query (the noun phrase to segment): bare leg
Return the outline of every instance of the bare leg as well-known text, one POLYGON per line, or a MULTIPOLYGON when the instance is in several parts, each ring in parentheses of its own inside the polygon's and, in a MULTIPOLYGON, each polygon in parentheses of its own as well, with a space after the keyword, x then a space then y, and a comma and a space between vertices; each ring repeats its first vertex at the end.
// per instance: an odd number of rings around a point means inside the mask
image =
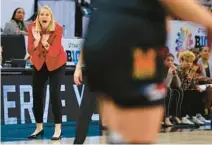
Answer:
POLYGON ((164 109, 162 105, 160 106, 149 107, 143 108, 131 108, 133 109, 125 108, 121 108, 114 104, 112 101, 103 99, 101 103, 101 109, 100 109, 102 116, 103 116, 109 130, 116 133, 120 134, 126 143, 153 143, 156 141, 158 133, 160 129, 161 123, 161 121, 163 117, 164 109))
POLYGON ((36 135, 38 133, 43 130, 43 123, 36 123, 36 129, 32 135, 36 135))
POLYGON ((57 137, 61 135, 61 125, 62 124, 59 123, 55 124, 55 129, 53 137, 57 137))

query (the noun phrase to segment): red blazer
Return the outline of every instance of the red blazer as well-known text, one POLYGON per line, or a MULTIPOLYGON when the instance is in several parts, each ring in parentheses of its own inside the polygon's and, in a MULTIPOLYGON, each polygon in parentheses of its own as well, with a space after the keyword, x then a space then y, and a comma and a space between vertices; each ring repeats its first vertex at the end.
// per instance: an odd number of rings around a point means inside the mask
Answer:
POLYGON ((61 43, 62 39, 62 34, 63 30, 61 26, 60 25, 56 23, 56 26, 55 31, 51 32, 50 31, 50 36, 48 42, 50 45, 50 46, 47 52, 41 43, 42 38, 42 34, 41 37, 41 39, 38 46, 35 49, 34 46, 34 38, 32 32, 32 28, 35 27, 35 23, 33 23, 29 25, 28 30, 28 52, 31 56, 31 60, 35 68, 39 71, 42 67, 45 62, 48 70, 51 71, 58 69, 60 67, 65 64, 67 60, 67 56, 61 43))

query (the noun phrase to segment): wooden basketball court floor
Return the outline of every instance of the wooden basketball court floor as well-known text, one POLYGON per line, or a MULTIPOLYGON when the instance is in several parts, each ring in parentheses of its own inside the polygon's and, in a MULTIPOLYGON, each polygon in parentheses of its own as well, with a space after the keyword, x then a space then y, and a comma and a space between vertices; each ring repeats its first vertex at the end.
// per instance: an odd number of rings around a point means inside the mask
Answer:
MULTIPOLYGON (((159 134, 159 137, 157 143, 160 144, 210 144, 212 145, 212 130, 210 129, 206 129, 203 127, 204 128, 196 129, 177 129, 173 130, 172 128, 166 128, 163 132, 159 134)), ((43 139, 32 140, 14 141, 5 142, 1 142, 1 144, 72 144, 74 138, 67 138, 65 137, 58 141, 51 141, 48 137, 48 139, 43 138, 43 139)), ((88 137, 87 138, 85 142, 85 144, 106 144, 106 136, 103 134, 105 134, 104 131, 102 136, 88 137)))

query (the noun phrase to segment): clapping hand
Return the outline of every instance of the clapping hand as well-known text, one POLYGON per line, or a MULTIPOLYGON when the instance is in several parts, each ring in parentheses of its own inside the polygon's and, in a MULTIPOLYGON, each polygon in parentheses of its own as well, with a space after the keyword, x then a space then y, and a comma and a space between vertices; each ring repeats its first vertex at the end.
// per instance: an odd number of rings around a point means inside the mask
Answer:
POLYGON ((175 65, 174 64, 169 68, 168 73, 174 75, 177 73, 177 69, 175 65))
POLYGON ((170 67, 168 71, 168 74, 173 75, 175 70, 174 68, 170 67))
POLYGON ((32 29, 32 33, 35 40, 39 42, 41 38, 40 32, 38 31, 33 27, 32 29))
POLYGON ((47 42, 50 36, 50 34, 44 34, 42 38, 42 42, 47 42))
POLYGON ((48 38, 49 40, 50 34, 43 34, 42 39, 42 44, 47 51, 48 51, 49 47, 48 38))

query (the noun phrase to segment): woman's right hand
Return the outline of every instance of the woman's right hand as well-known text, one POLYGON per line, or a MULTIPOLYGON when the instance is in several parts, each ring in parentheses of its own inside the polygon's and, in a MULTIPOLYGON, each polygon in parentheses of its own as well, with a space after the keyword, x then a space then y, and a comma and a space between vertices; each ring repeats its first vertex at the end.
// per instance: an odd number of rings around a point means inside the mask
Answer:
POLYGON ((168 71, 168 74, 173 75, 173 68, 171 66, 168 71))
POLYGON ((171 66, 168 71, 168 74, 173 75, 177 73, 176 71, 176 67, 175 66, 171 66))
POLYGON ((81 85, 81 83, 83 80, 82 74, 82 70, 80 66, 77 65, 74 73, 74 81, 76 85, 81 85))
POLYGON ((32 33, 34 38, 37 42, 39 42, 41 38, 40 32, 38 31, 33 27, 32 29, 32 33))

